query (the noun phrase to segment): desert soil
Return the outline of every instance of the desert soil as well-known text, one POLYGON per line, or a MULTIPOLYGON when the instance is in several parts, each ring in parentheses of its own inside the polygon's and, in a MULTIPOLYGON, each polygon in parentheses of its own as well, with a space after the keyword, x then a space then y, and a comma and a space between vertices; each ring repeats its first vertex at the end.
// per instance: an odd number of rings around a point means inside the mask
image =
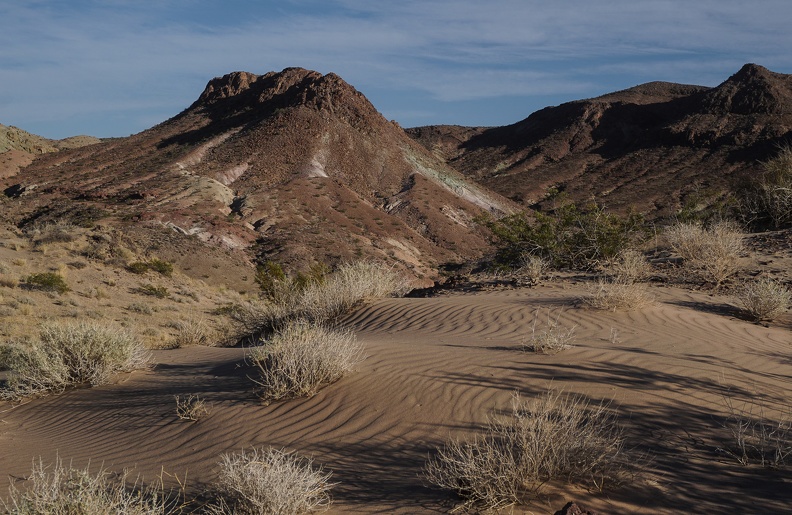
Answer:
POLYGON ((789 507, 792 474, 742 465, 718 449, 727 440, 722 425, 728 400, 740 408, 748 401, 760 402, 771 419, 788 406, 792 366, 789 315, 767 327, 740 319, 730 299, 672 287, 652 287, 657 302, 645 309, 620 314, 582 308, 577 301, 585 292, 584 285, 565 280, 530 289, 450 294, 437 297, 380 300, 360 308, 344 321, 365 344, 367 357, 353 373, 313 396, 262 406, 253 393, 241 348, 197 347, 155 351, 155 368, 119 377, 114 385, 72 391, 18 405, 0 404, 0 478, 20 482, 38 457, 49 463, 58 456, 81 467, 89 463, 116 471, 131 467, 149 481, 164 472, 171 483, 176 476, 193 492, 201 491, 215 480, 219 454, 257 446, 285 447, 310 455, 332 472, 336 482, 331 513, 443 513, 455 506, 453 495, 427 486, 420 476, 425 457, 449 437, 472 437, 490 417, 509 408, 513 391, 530 398, 552 387, 611 404, 626 431, 628 447, 651 458, 642 475, 621 489, 601 493, 567 485, 550 485, 545 494, 531 505, 515 508, 513 513, 552 513, 571 499, 602 513, 735 513, 784 512, 789 507), (567 327, 575 325, 576 347, 553 355, 525 354, 520 346, 537 314, 544 320, 549 312, 567 327), (199 394, 211 402, 212 412, 198 423, 186 422, 175 417, 176 394, 199 394))

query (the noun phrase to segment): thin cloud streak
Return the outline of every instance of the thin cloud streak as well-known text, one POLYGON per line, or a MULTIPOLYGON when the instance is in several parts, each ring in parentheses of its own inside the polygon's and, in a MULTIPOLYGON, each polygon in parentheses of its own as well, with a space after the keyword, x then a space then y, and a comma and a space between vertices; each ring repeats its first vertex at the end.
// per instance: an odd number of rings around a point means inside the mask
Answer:
MULTIPOLYGON (((408 92, 421 92, 427 101, 443 103, 481 101, 481 106, 494 99, 555 95, 569 100, 606 92, 603 88, 622 89, 650 79, 711 84, 714 77, 726 78, 750 58, 783 73, 792 67, 792 58, 784 50, 792 47, 792 37, 784 21, 792 18, 792 3, 769 0, 753 5, 728 0, 688 2, 675 0, 590 2, 581 0, 552 2, 501 0, 496 2, 408 0, 397 3, 364 2, 360 0, 268 2, 229 2, 228 12, 213 12, 209 0, 74 2, 78 6, 67 10, 53 0, 0 6, 0 81, 4 86, 5 101, 0 100, 0 123, 40 120, 43 127, 48 115, 62 136, 75 132, 68 129, 69 117, 97 116, 96 127, 102 130, 101 116, 141 110, 141 119, 172 116, 193 101, 210 77, 241 69, 261 73, 294 65, 335 72, 362 91, 385 99, 375 106, 385 113, 435 112, 431 105, 407 106, 408 92), (248 13, 232 12, 235 5, 246 6, 248 13)), ((114 134, 123 134, 147 128, 133 125, 114 134)), ((463 112, 454 123, 480 123, 480 119, 465 121, 463 112)), ((489 125, 507 122, 493 119, 489 125)), ((410 117, 399 122, 410 125, 410 117)))

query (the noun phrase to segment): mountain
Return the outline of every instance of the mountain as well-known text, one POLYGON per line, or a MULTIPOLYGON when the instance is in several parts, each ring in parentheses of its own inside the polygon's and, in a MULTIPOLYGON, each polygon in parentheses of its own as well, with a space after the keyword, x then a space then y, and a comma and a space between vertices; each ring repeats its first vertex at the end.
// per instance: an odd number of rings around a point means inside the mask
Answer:
POLYGON ((132 230, 154 233, 164 228, 209 244, 256 254, 257 259, 278 261, 298 270, 317 260, 328 263, 367 257, 393 259, 419 276, 430 275, 439 263, 474 258, 490 248, 486 233, 471 220, 483 211, 498 213, 512 212, 515 205, 460 175, 407 136, 397 124, 387 121, 362 94, 334 74, 322 74, 296 67, 260 75, 240 71, 211 80, 196 101, 180 114, 139 134, 39 157, 19 174, 3 182, 13 223, 23 226, 57 220, 91 217, 132 230))
POLYGON ((652 217, 673 216, 684 206, 695 209, 722 199, 730 191, 734 191, 743 180, 761 172, 761 161, 772 157, 780 145, 792 140, 792 75, 775 73, 755 64, 749 64, 715 88, 659 82, 654 82, 591 99, 581 100, 543 109, 512 125, 492 128, 473 128, 445 126, 420 127, 406 130, 414 139, 468 177, 526 206, 542 205, 542 200, 561 190, 578 203, 593 200, 617 211, 636 209, 652 217))

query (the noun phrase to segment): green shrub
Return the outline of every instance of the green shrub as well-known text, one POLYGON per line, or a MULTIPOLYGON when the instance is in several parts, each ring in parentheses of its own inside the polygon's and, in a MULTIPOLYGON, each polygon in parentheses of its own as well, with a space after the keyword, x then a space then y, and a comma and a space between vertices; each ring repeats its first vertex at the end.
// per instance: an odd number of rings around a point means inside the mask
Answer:
POLYGON ((56 273, 50 272, 32 274, 24 278, 25 286, 31 289, 56 292, 60 294, 67 293, 70 289, 62 276, 56 273))
POLYGON ((138 287, 138 292, 146 295, 153 296, 157 298, 166 298, 170 296, 170 294, 167 288, 163 286, 158 286, 151 284, 145 284, 138 287))
POLYGON ((169 262, 160 260, 155 258, 148 262, 148 267, 152 270, 162 275, 167 277, 171 277, 173 273, 174 269, 173 264, 169 262))
POLYGON ((499 242, 499 246, 496 256, 496 263, 503 266, 515 267, 520 265, 524 255, 540 256, 549 260, 553 266, 581 267, 590 268, 602 262, 612 260, 628 247, 645 239, 647 232, 643 217, 634 213, 623 217, 606 211, 603 207, 594 204, 581 208, 567 202, 549 214, 535 213, 531 216, 524 212, 504 217, 496 220, 485 218, 480 220, 488 227, 499 242))
POLYGON ((147 263, 138 261, 131 263, 127 266, 127 270, 132 273, 137 274, 142 274, 146 273, 149 269, 149 264, 147 263))
POLYGON ((6 364, 10 371, 7 383, 0 393, 1 398, 14 399, 56 391, 80 384, 96 385, 105 383, 113 373, 145 367, 150 357, 140 342, 130 334, 120 330, 97 324, 78 324, 74 325, 45 325, 42 329, 38 340, 7 346, 4 352, 6 364))

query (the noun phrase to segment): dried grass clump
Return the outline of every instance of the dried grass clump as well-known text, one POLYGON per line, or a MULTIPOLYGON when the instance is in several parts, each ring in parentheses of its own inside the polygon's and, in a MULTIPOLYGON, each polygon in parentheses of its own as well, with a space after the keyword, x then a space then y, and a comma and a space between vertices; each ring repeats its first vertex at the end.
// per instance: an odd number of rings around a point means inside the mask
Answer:
POLYGON ((296 321, 290 323, 277 332, 261 346, 252 348, 249 355, 250 361, 258 368, 259 377, 256 381, 259 386, 259 394, 266 403, 282 399, 315 394, 321 387, 339 379, 363 359, 363 348, 351 331, 331 328, 304 321, 296 321))
POLYGON ((32 472, 27 479, 28 487, 22 492, 12 484, 8 500, 0 502, 5 513, 12 515, 25 515, 118 514, 141 515, 173 513, 177 502, 177 497, 163 493, 160 484, 145 487, 136 483, 130 488, 127 483, 128 473, 113 474, 103 469, 92 475, 88 468, 80 469, 65 466, 59 457, 53 466, 45 466, 41 460, 33 463, 32 472))
POLYGON ((177 321, 174 324, 177 333, 173 340, 173 347, 178 348, 186 346, 201 345, 203 346, 212 344, 212 331, 209 327, 205 319, 200 317, 193 317, 189 319, 177 321))
POLYGON ((765 277, 759 279, 747 281, 737 292, 737 297, 744 307, 746 312, 757 321, 772 320, 783 314, 792 304, 792 292, 785 286, 779 282, 765 277))
POLYGON ((611 311, 640 309, 652 303, 652 299, 646 284, 634 282, 616 277, 611 279, 599 279, 590 289, 589 294, 582 299, 584 304, 592 308, 611 311))
POLYGON ((531 335, 522 342, 523 350, 533 352, 548 354, 554 354, 562 350, 572 348, 574 340, 575 326, 568 328, 562 327, 560 323, 560 312, 554 320, 548 311, 547 318, 543 328, 537 328, 537 324, 539 319, 539 313, 537 312, 534 319, 531 330, 531 335))
POLYGON ((550 267, 548 260, 540 256, 531 254, 527 254, 522 256, 519 268, 515 271, 515 275, 521 280, 531 286, 535 286, 541 281, 542 277, 546 274, 550 267))
POLYGON ((6 385, 0 392, 0 398, 15 400, 29 396, 61 391, 67 387, 83 384, 96 385, 106 383, 112 374, 146 367, 151 356, 137 338, 124 331, 103 325, 86 323, 74 325, 45 324, 40 333, 39 339, 9 346, 5 360, 10 371, 6 385))
POLYGON ((331 321, 345 314, 364 300, 402 294, 406 292, 404 279, 393 269, 378 263, 363 261, 344 264, 327 277, 325 281, 312 283, 295 295, 293 312, 300 318, 306 318, 315 322, 331 321))
POLYGON ((185 397, 177 395, 175 397, 177 417, 182 420, 197 421, 209 414, 210 410, 209 406, 203 398, 196 394, 190 394, 185 397))
POLYGON ((671 247, 683 260, 684 265, 693 275, 701 280, 712 283, 718 288, 724 281, 739 270, 738 259, 744 251, 743 235, 737 226, 732 222, 722 221, 705 228, 699 224, 679 223, 665 230, 665 237, 671 247))
POLYGON ((745 466, 756 464, 766 468, 780 469, 792 462, 792 414, 789 410, 778 417, 769 417, 763 405, 752 400, 744 403, 739 408, 731 398, 726 398, 725 403, 730 414, 723 425, 729 437, 720 450, 733 458, 745 466))
POLYGON ((646 260, 643 254, 635 250, 629 249, 621 252, 615 261, 608 266, 606 271, 610 276, 618 278, 624 282, 641 282, 646 280, 652 273, 652 267, 646 260))
POLYGON ((433 484, 455 491, 464 501, 460 508, 481 510, 494 509, 519 503, 536 496, 547 482, 559 480, 591 486, 600 489, 623 482, 629 469, 622 433, 606 404, 593 405, 582 398, 550 390, 532 401, 525 401, 514 395, 511 417, 501 421, 491 421, 483 434, 468 442, 452 440, 426 462, 425 477, 433 484))
POLYGON ((208 509, 209 513, 220 515, 230 514, 255 515, 296 515, 328 508, 332 501, 330 490, 334 486, 330 481, 332 473, 326 472, 320 467, 313 467, 313 460, 284 450, 272 449, 254 449, 237 453, 226 454, 221 457, 219 483, 220 498, 208 509))

